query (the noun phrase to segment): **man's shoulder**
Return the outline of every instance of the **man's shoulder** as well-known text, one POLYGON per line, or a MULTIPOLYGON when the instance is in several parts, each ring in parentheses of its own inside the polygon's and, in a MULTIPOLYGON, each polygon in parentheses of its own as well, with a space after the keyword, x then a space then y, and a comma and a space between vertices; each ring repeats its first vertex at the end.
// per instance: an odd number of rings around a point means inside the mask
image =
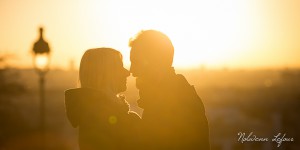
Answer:
POLYGON ((185 77, 186 76, 184 76, 181 74, 176 74, 176 78, 177 82, 181 85, 190 86, 190 84, 189 83, 185 77))
POLYGON ((172 81, 174 85, 172 86, 175 88, 179 91, 181 91, 178 93, 183 93, 181 92, 188 94, 196 94, 195 91, 195 90, 194 86, 190 84, 186 78, 181 74, 176 74, 175 79, 175 81, 172 81))

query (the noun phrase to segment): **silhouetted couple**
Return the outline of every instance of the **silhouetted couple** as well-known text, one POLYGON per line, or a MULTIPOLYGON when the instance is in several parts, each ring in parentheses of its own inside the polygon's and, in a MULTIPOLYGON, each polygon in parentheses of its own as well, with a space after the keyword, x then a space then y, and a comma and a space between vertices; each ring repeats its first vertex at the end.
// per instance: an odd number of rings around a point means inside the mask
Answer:
POLYGON ((73 127, 79 127, 79 145, 81 150, 96 150, 100 149, 107 150, 116 150, 136 149, 143 150, 147 149, 152 150, 159 150, 176 149, 187 150, 191 149, 204 150, 209 150, 209 132, 208 123, 205 113, 204 105, 194 89, 182 75, 176 74, 172 66, 174 51, 173 45, 167 36, 159 31, 151 30, 146 30, 139 33, 135 38, 131 39, 129 44, 131 48, 130 57, 131 63, 130 72, 123 67, 122 56, 120 52, 110 48, 104 48, 90 49, 85 52, 81 60, 79 72, 80 88, 67 90, 65 93, 65 99, 67 116, 73 127), (138 106, 144 109, 142 119, 135 113, 130 112, 124 96, 117 95, 126 90, 126 79, 131 73, 136 79, 136 86, 139 90, 139 95, 138 106))

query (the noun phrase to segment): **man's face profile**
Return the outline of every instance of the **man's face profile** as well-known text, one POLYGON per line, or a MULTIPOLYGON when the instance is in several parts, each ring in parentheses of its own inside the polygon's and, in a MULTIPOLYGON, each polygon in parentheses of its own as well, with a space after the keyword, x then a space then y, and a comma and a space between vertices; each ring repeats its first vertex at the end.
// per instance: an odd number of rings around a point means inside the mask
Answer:
POLYGON ((147 64, 147 62, 145 58, 138 48, 134 47, 132 47, 130 53, 130 60, 131 62, 130 71, 134 77, 140 77, 142 75, 145 68, 147 64))

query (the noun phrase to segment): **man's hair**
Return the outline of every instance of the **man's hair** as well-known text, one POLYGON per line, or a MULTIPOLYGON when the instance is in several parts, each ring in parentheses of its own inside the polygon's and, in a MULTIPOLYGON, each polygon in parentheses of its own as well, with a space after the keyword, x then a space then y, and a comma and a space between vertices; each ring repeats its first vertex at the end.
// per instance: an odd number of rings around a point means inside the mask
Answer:
POLYGON ((157 61, 162 65, 172 66, 174 53, 174 48, 172 43, 168 36, 167 36, 163 33, 159 31, 153 30, 142 30, 134 37, 130 39, 129 44, 130 48, 138 47, 138 49, 137 50, 141 52, 150 63, 157 63, 157 61))

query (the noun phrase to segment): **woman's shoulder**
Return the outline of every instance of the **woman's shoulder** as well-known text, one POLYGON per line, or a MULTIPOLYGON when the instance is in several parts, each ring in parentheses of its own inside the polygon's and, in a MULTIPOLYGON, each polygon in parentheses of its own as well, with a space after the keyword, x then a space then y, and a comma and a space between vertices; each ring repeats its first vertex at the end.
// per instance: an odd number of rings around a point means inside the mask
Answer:
POLYGON ((68 100, 75 101, 75 100, 84 102, 85 103, 93 103, 93 101, 99 103, 97 102, 105 103, 109 102, 110 96, 106 93, 102 91, 94 89, 88 88, 76 88, 72 89, 67 89, 65 92, 65 100, 68 100))

